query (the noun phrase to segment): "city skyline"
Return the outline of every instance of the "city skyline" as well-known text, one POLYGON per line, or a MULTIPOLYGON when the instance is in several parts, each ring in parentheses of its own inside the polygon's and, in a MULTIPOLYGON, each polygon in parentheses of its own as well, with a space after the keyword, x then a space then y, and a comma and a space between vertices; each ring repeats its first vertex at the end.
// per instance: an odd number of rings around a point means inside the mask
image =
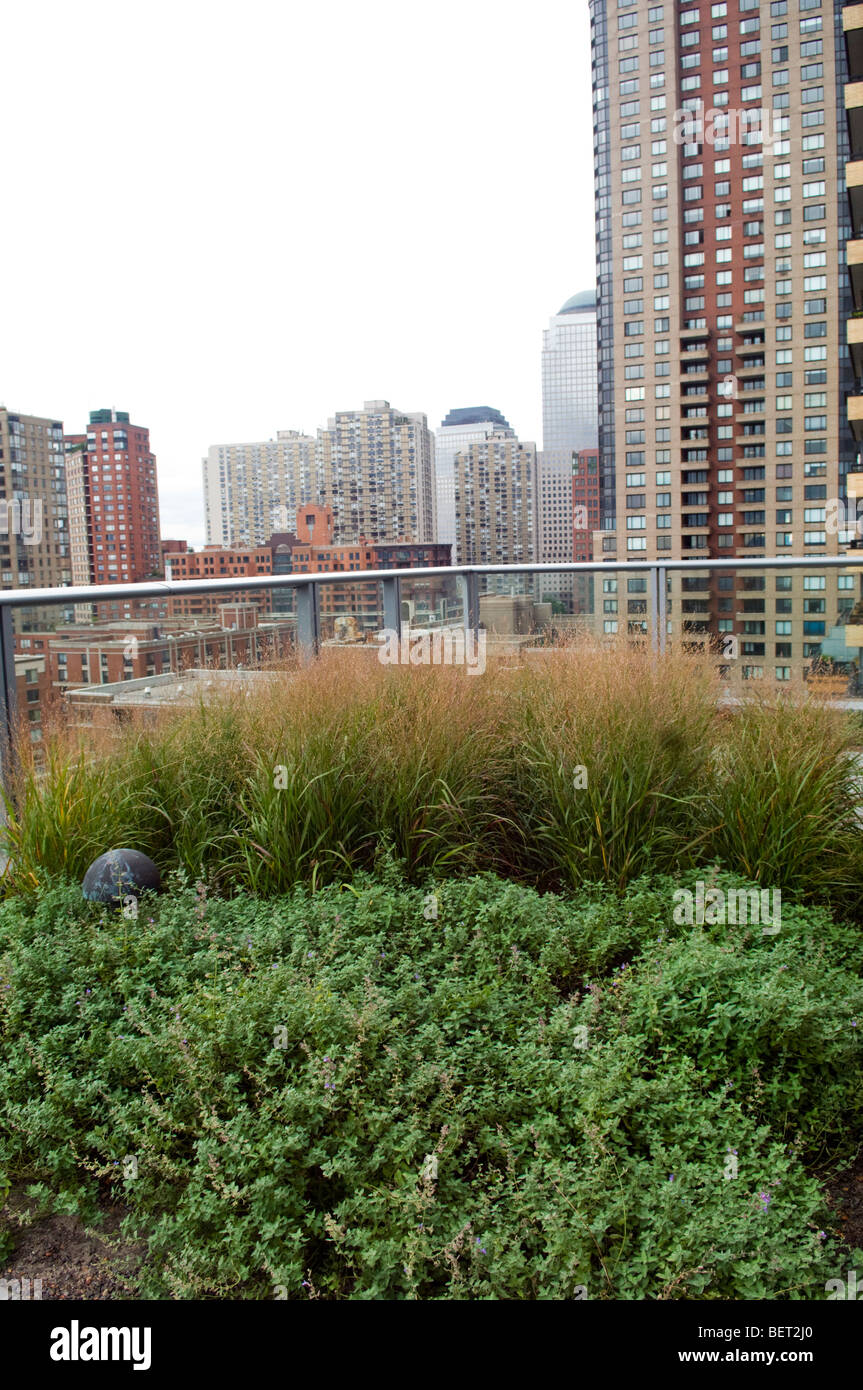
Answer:
POLYGON ((6 51, 40 56, 38 84, 30 60, 11 65, 0 99, 7 129, 15 129, 16 214, 3 226, 8 280, 0 358, 0 400, 8 409, 75 422, 86 402, 114 404, 147 421, 159 463, 163 532, 204 543, 199 461, 212 442, 258 439, 270 425, 313 433, 332 411, 382 397, 425 413, 434 429, 456 403, 496 401, 521 439, 541 439, 541 386, 537 365, 543 327, 566 296, 595 283, 593 214, 581 195, 592 176, 589 23, 587 5, 540 3, 528 28, 490 6, 438 8, 433 25, 391 3, 291 13, 252 0, 238 28, 218 6, 153 7, 146 27, 88 0, 73 12, 56 5, 46 35, 45 14, 19 7, 7 17, 6 51), (491 221, 464 216, 485 184, 518 191, 518 213, 491 221), (96 304, 131 286, 123 311, 135 320, 134 332, 92 331, 96 304), (471 63, 518 84, 518 103, 488 102, 484 86, 470 82, 471 63), (382 178, 417 185, 410 216, 383 216, 382 178), (319 101, 321 62, 294 63, 289 85, 283 79, 284 54, 300 51, 322 58, 339 103, 319 101), (63 104, 61 121, 43 93, 67 91, 69 71, 99 73, 63 104), (443 73, 458 78, 461 98, 454 106, 434 99, 443 73), (43 211, 45 200, 83 214, 64 218, 60 237, 43 211), (325 216, 296 215, 296 201, 323 206, 325 216), (336 207, 351 205, 350 234, 336 207), (127 209, 119 218, 107 210, 119 197, 127 209), (223 88, 231 93, 224 104, 206 96, 223 88), (157 91, 159 103, 140 101, 141 91, 157 91), (103 207, 90 187, 112 195, 103 207), (549 80, 563 64, 566 82, 549 80))

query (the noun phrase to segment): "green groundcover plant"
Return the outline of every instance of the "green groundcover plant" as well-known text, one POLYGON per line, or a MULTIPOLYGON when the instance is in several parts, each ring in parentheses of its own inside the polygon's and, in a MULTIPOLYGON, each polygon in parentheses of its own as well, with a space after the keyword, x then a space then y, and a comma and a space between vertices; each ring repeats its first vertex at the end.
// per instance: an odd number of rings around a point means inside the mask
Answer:
MULTIPOLYGON (((0 904, 0 1171, 93 1217, 99 1194, 123 1200, 126 1233, 149 1243, 140 1292, 151 1297, 390 1299, 824 1299, 826 1279, 842 1274, 849 1256, 834 1238, 818 1179, 856 1151, 860 1131, 863 938, 822 909, 783 903, 781 928, 675 924, 673 890, 691 879, 639 878, 620 895, 607 885, 587 884, 568 897, 547 894, 488 875, 407 886, 396 863, 344 884, 269 898, 218 897, 178 876, 164 896, 142 899, 137 918, 82 902, 78 885, 56 880, 35 897, 0 904)), ((719 873, 709 880, 726 889, 741 882, 719 873)))

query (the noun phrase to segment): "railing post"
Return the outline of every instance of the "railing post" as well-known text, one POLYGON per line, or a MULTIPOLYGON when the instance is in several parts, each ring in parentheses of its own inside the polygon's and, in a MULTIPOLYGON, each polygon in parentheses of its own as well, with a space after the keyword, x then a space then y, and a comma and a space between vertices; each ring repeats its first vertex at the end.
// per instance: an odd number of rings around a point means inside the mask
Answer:
POLYGON ((465 632, 472 631, 474 635, 474 640, 478 640, 480 616, 479 577, 475 572, 468 571, 459 573, 458 582, 462 589, 465 632))
POLYGON ((320 642, 318 600, 318 587, 316 583, 311 582, 297 587, 297 634, 299 651, 302 659, 308 661, 319 654, 320 642))
POLYGON ((660 614, 661 608, 658 584, 658 571, 656 566, 651 566, 648 576, 649 628, 651 650, 657 655, 660 650, 660 614))
POLYGON ((666 650, 667 636, 667 619, 668 609, 667 586, 667 571, 665 565, 659 564, 657 571, 657 591, 659 620, 658 625, 658 649, 660 654, 664 654, 666 650))
POLYGON ((395 576, 387 576, 381 579, 383 616, 383 627, 394 633, 400 638, 402 628, 401 605, 401 580, 395 576))
MULTIPOLYGON (((0 784, 7 796, 11 791, 14 762, 14 740, 17 710, 17 693, 14 654, 14 632, 12 608, 4 604, 0 609, 0 784)), ((1 819, 5 822, 5 814, 1 819)))

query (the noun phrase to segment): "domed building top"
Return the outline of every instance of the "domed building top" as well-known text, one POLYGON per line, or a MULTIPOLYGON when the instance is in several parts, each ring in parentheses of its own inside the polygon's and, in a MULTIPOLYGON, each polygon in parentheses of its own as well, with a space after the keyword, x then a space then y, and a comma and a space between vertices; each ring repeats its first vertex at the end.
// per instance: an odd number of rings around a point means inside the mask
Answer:
POLYGON ((451 410, 442 422, 442 427, 449 427, 453 426, 466 427, 473 425, 490 423, 506 429, 511 428, 499 410, 485 406, 479 407, 457 408, 451 410))
POLYGON ((566 301, 559 311, 559 315, 562 315, 575 312, 582 310, 595 310, 596 306, 596 290, 589 290, 574 295, 566 301))

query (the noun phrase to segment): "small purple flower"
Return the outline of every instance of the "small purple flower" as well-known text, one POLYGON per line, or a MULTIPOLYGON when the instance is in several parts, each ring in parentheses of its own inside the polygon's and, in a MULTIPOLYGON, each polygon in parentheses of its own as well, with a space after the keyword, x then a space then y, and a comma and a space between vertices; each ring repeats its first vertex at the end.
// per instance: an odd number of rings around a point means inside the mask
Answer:
POLYGON ((672 1174, 670 1174, 668 1180, 669 1182, 673 1182, 676 1175, 672 1174))

